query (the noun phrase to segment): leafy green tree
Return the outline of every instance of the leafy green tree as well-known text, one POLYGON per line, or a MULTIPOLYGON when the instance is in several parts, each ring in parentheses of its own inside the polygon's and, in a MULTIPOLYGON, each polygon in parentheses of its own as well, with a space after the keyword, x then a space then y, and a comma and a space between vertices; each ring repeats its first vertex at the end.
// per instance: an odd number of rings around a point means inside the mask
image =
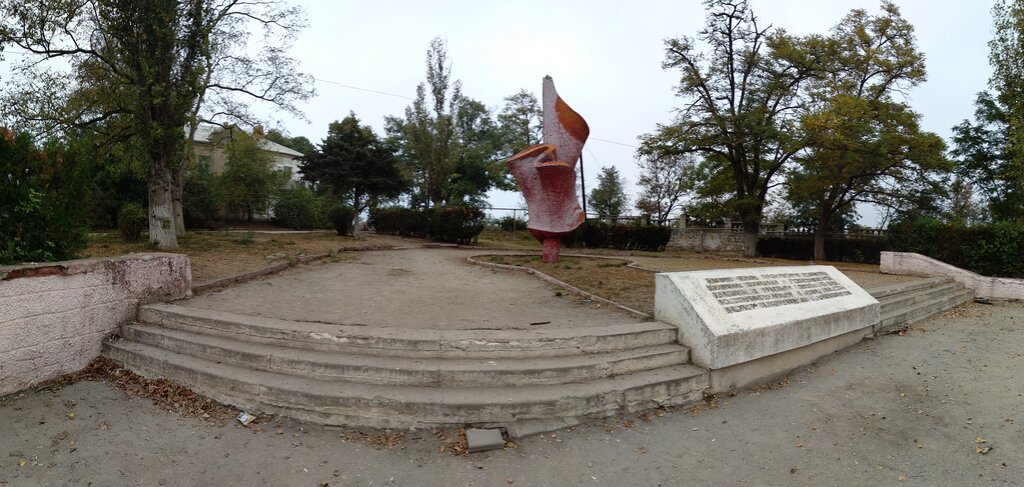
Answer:
POLYGON ((326 185, 339 197, 348 198, 358 217, 372 199, 397 197, 409 187, 401 172, 398 160, 390 147, 384 144, 369 126, 360 125, 357 117, 351 112, 343 121, 330 123, 328 130, 328 135, 314 152, 304 158, 300 166, 303 179, 326 185))
POLYGON ((307 138, 303 136, 298 136, 290 137, 275 129, 267 132, 263 138, 299 152, 306 156, 314 153, 316 149, 315 145, 307 138))
POLYGON ((641 191, 635 206, 639 211, 651 215, 658 224, 663 224, 667 221, 671 214, 682 207, 683 199, 688 191, 686 180, 687 173, 691 171, 694 165, 693 158, 689 156, 645 157, 638 160, 638 166, 641 172, 638 181, 641 191))
POLYGON ((508 189, 504 182, 508 172, 503 160, 507 151, 503 148, 507 145, 502 130, 492 116, 490 111, 479 101, 465 97, 460 100, 455 119, 455 140, 454 149, 457 159, 449 180, 445 202, 450 205, 464 205, 479 206, 486 203, 486 193, 493 187, 508 189))
POLYGON ((623 181, 616 167, 602 167, 598 179, 598 186, 591 191, 588 200, 591 209, 598 214, 601 219, 607 218, 614 219, 620 216, 628 201, 625 191, 623 181))
POLYGON ((989 60, 994 70, 989 82, 990 90, 976 95, 974 121, 965 120, 953 128, 953 155, 957 160, 957 175, 972 184, 987 201, 992 220, 1024 220, 1024 0, 999 0, 992 9, 995 34, 989 45, 989 60))
POLYGON ((495 161, 491 166, 490 170, 492 174, 491 178, 496 188, 508 191, 518 190, 518 186, 503 161, 521 150, 542 141, 542 111, 535 95, 524 89, 505 98, 503 107, 497 117, 498 130, 502 133, 503 142, 495 147, 497 151, 495 161))
POLYGON ((654 158, 692 154, 699 156, 710 170, 710 178, 700 184, 697 192, 704 198, 725 201, 729 213, 741 221, 744 232, 744 255, 756 255, 756 244, 766 200, 786 166, 803 147, 798 117, 806 100, 801 88, 822 68, 819 54, 823 40, 818 36, 799 38, 761 25, 746 0, 708 0, 707 25, 694 39, 686 36, 667 40, 664 68, 680 70, 677 94, 685 102, 673 124, 659 125, 655 132, 642 137, 637 156, 654 158), (703 50, 698 42, 702 41, 707 47, 703 50))
POLYGON ((102 136, 104 148, 120 147, 146 161, 150 242, 164 249, 177 247, 177 235, 184 230, 181 203, 186 163, 191 158, 188 134, 192 136, 199 121, 219 123, 225 118, 252 125, 254 117, 239 97, 264 101, 287 113, 299 114, 293 102, 310 97, 311 78, 300 73, 285 52, 296 31, 303 25, 301 11, 277 1, 243 2, 232 0, 159 1, 99 0, 87 2, 55 2, 40 0, 0 0, 2 42, 12 43, 30 54, 17 70, 20 82, 9 85, 4 97, 4 105, 22 125, 36 133, 51 134, 74 128, 91 130, 102 136), (56 58, 66 59, 75 71, 73 77, 38 61, 56 58), (261 51, 248 43, 250 32, 260 32, 264 35, 261 51))
POLYGON ((936 190, 935 177, 952 168, 944 155, 945 145, 940 136, 919 129, 919 116, 905 103, 895 101, 892 95, 901 93, 925 80, 924 56, 917 48, 912 25, 903 18, 895 5, 887 1, 882 3, 882 13, 874 17, 861 9, 854 9, 838 23, 827 40, 827 68, 812 83, 810 111, 800 120, 807 148, 796 157, 799 166, 788 175, 788 198, 794 206, 808 208, 815 218, 814 259, 825 260, 825 234, 834 229, 833 218, 844 212, 850 213, 857 202, 892 205, 897 201, 905 201, 913 195, 936 190))
POLYGON ((25 132, 17 135, 8 130, 0 128, 0 178, 0 265, 31 261, 40 262, 75 258, 86 243, 86 226, 88 208, 81 203, 89 198, 92 161, 88 159, 89 154, 84 144, 76 143, 51 142, 41 149, 36 147, 25 132))
POLYGON ((523 89, 518 92, 504 99, 504 105, 498 116, 498 122, 506 133, 507 141, 510 151, 514 153, 532 145, 541 143, 542 135, 542 112, 536 96, 531 92, 523 89))
POLYGON ((455 152, 455 115, 462 100, 460 81, 451 82, 451 65, 448 59, 446 43, 439 37, 431 41, 426 60, 426 82, 417 85, 416 97, 412 104, 406 108, 404 118, 386 117, 386 129, 391 142, 399 148, 399 155, 413 184, 412 205, 426 207, 444 205, 449 183, 458 159, 455 152))
POLYGON ((215 144, 224 147, 227 158, 226 168, 218 179, 218 190, 226 211, 235 215, 242 215, 248 221, 252 221, 256 215, 267 213, 273 203, 290 179, 290 175, 285 171, 275 168, 273 157, 261 148, 257 139, 237 129, 223 130, 213 137, 215 144))

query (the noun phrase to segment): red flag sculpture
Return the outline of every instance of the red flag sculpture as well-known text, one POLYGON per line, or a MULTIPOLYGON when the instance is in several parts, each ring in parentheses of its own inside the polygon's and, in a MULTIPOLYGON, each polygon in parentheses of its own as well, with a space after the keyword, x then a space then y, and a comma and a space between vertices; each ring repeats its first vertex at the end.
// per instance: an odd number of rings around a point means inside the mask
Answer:
POLYGON ((585 220, 576 195, 575 167, 589 133, 589 128, 585 120, 558 96, 551 77, 547 75, 543 81, 543 138, 545 143, 530 146, 505 161, 523 193, 528 206, 529 216, 527 228, 543 245, 543 262, 554 263, 558 261, 561 237, 578 227, 585 220))

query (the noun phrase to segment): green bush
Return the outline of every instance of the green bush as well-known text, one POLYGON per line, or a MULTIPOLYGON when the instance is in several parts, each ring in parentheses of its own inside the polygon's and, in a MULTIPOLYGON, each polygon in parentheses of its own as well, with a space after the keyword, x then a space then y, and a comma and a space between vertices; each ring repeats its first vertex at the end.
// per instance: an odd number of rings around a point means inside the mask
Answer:
POLYGON ((519 231, 526 229, 527 221, 511 216, 506 216, 498 220, 499 226, 501 230, 508 232, 520 230, 519 231))
MULTIPOLYGON (((879 263, 881 251, 886 250, 887 244, 886 239, 878 238, 855 239, 849 238, 828 238, 825 242, 826 259, 834 262, 879 263)), ((796 236, 792 237, 760 237, 757 244, 758 254, 764 257, 798 260, 813 260, 814 241, 812 236, 796 236)))
POLYGON ((1012 222, 998 222, 969 226, 943 223, 931 218, 922 218, 915 220, 901 221, 890 226, 888 236, 890 249, 895 251, 916 252, 987 276, 1010 277, 1024 277, 1024 223, 1012 222))
POLYGON ((418 210, 394 206, 373 209, 370 213, 369 226, 373 227, 376 233, 406 237, 429 237, 430 217, 433 213, 433 209, 418 210))
POLYGON ((118 227, 123 239, 127 242, 137 242, 141 240, 143 230, 147 229, 149 223, 147 210, 141 206, 135 203, 127 203, 123 205, 118 213, 117 221, 118 227))
POLYGON ((92 161, 83 150, 84 144, 50 144, 43 150, 38 149, 25 134, 16 135, 9 131, 0 128, 0 264, 12 264, 29 261, 36 262, 73 259, 86 244, 86 224, 90 207, 82 202, 90 200, 89 190, 92 186, 89 181, 92 161))
POLYGON ((470 245, 482 231, 484 227, 484 212, 477 208, 454 206, 437 208, 433 211, 430 217, 429 234, 430 238, 437 241, 456 243, 462 245, 470 245))
POLYGON ((329 214, 329 218, 338 235, 343 236, 352 234, 354 225, 355 211, 351 206, 343 205, 339 205, 330 210, 329 214))
POLYGON ((401 207, 376 208, 370 212, 369 224, 377 233, 410 237, 424 237, 439 241, 463 244, 470 244, 482 232, 484 225, 484 214, 481 210, 470 207, 453 206, 418 210, 401 207))
POLYGON ((663 250, 670 240, 672 232, 670 227, 664 226, 638 223, 626 224, 610 224, 596 220, 587 220, 573 231, 562 238, 563 244, 569 247, 602 248, 609 248, 621 250, 657 251, 663 250))
POLYGON ((332 209, 341 205, 335 197, 329 195, 315 196, 308 188, 298 187, 283 191, 281 195, 276 202, 273 209, 275 223, 286 228, 299 229, 324 229, 333 227, 329 215, 332 209))

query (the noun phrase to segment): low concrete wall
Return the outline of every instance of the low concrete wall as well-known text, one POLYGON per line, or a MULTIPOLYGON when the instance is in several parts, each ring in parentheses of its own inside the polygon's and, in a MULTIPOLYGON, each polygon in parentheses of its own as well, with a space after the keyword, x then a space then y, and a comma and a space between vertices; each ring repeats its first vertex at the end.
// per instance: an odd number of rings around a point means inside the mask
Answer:
POLYGON ((880 272, 887 274, 892 274, 928 277, 948 277, 975 291, 977 297, 999 300, 1024 300, 1024 280, 1020 279, 992 277, 984 276, 917 253, 882 251, 880 265, 880 272))
POLYGON ((138 305, 187 297, 191 294, 191 274, 188 257, 184 255, 164 253, 140 253, 111 258, 81 260, 17 266, 0 266, 0 397, 60 375, 79 370, 99 355, 102 340, 121 325, 135 319, 138 305))

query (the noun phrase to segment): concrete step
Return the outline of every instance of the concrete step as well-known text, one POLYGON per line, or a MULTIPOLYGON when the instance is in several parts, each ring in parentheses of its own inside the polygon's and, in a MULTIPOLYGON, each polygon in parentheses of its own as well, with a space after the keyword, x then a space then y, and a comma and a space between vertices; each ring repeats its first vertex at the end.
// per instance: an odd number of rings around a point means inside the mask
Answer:
POLYGON ((952 282, 948 283, 939 284, 929 287, 920 288, 905 292, 891 295, 878 299, 880 304, 880 313, 883 315, 892 313, 907 308, 911 307, 915 304, 931 300, 938 297, 946 295, 952 295, 958 293, 965 288, 959 283, 952 282))
POLYGON ((932 287, 937 285, 955 282, 951 278, 943 277, 933 277, 931 278, 924 278, 906 282, 902 282, 878 287, 867 289, 867 292, 879 300, 887 296, 914 291, 919 289, 932 287))
POLYGON ((701 400, 708 383, 708 371, 689 365, 680 365, 627 374, 581 383, 508 387, 470 387, 375 385, 336 380, 304 378, 213 362, 126 340, 117 340, 104 343, 104 354, 146 377, 162 377, 182 384, 215 399, 257 413, 283 414, 294 418, 328 424, 397 428, 412 428, 459 424, 500 424, 527 419, 548 419, 569 416, 603 416, 664 406, 690 404, 701 400))
POLYGON ((343 325, 294 321, 237 314, 169 304, 154 304, 139 307, 139 322, 193 333, 224 337, 236 340, 309 350, 331 351, 411 357, 493 358, 558 356, 607 352, 675 343, 677 331, 675 327, 657 321, 593 327, 518 329, 504 330, 414 329, 343 325))
POLYGON ((973 300, 974 296, 973 290, 961 288, 958 292, 944 294, 925 301, 915 303, 907 307, 892 310, 882 315, 879 323, 875 330, 875 334, 884 334, 905 329, 908 325, 928 318, 932 316, 973 300))
POLYGON ((343 352, 306 350, 242 341, 229 338, 199 334, 149 325, 134 324, 123 327, 121 336, 128 340, 211 361, 295 376, 376 384, 470 386, 499 385, 512 386, 580 382, 689 363, 689 349, 675 344, 659 345, 609 352, 552 357, 471 359, 390 357, 343 352))

